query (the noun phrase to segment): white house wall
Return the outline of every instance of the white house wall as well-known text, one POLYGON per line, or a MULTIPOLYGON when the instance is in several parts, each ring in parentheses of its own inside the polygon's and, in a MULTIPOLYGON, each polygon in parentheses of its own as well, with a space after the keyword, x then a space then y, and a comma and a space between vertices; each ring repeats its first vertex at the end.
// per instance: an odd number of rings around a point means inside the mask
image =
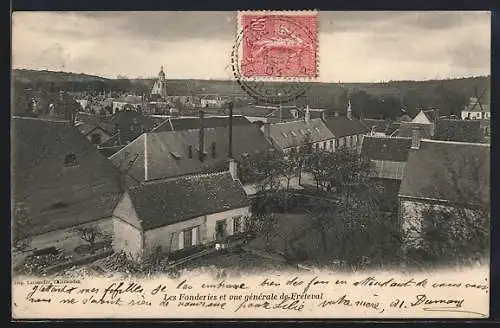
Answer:
POLYGON ((146 231, 144 235, 145 240, 144 244, 146 252, 151 252, 160 246, 163 252, 172 252, 180 249, 180 245, 179 240, 182 240, 183 237, 181 232, 198 226, 198 242, 195 244, 204 244, 215 241, 215 234, 216 222, 220 220, 226 220, 227 235, 233 235, 233 218, 239 216, 248 216, 250 213, 249 207, 244 207, 223 212, 212 214, 183 221, 177 223, 146 231))
POLYGON ((143 253, 143 242, 142 231, 121 219, 114 216, 113 221, 113 249, 118 252, 123 250, 130 258, 137 259, 141 257, 143 253))

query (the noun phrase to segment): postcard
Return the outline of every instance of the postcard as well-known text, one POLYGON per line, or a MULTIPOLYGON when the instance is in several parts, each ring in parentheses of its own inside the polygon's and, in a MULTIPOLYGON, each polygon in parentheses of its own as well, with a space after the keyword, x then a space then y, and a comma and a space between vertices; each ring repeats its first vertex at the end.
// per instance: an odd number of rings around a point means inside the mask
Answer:
POLYGON ((482 318, 489 317, 490 283, 490 13, 477 11, 271 11, 205 12, 14 12, 12 17, 11 198, 12 220, 12 316, 13 320, 138 318, 169 319, 267 319, 482 318))

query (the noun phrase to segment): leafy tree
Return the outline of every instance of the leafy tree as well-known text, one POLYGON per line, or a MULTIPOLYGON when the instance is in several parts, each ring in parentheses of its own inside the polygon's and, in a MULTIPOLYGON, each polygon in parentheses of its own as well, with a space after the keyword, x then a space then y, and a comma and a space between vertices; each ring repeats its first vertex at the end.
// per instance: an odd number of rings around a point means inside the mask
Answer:
POLYGON ((29 214, 29 210, 25 204, 17 202, 14 207, 14 214, 12 222, 12 232, 13 248, 20 251, 24 250, 28 248, 30 244, 30 226, 31 224, 29 214))
POLYGON ((276 235, 277 225, 277 220, 274 214, 270 213, 271 214, 256 215, 251 218, 247 221, 245 225, 247 232, 256 235, 264 235, 266 242, 266 249, 271 250, 271 239, 276 235))
POLYGON ((335 188, 339 194, 341 189, 346 186, 355 185, 364 183, 368 180, 370 171, 372 167, 372 163, 359 157, 358 153, 354 150, 343 145, 334 152, 324 151, 324 150, 313 152, 308 161, 307 170, 312 174, 317 185, 317 189, 330 190, 335 188))
MULTIPOLYGON (((439 173, 447 177, 444 181, 442 176, 437 176, 433 179, 438 183, 448 183, 448 194, 457 197, 453 203, 442 204, 426 203, 417 207, 415 212, 402 212, 406 223, 404 233, 406 254, 410 261, 423 267, 437 265, 467 265, 483 261, 489 255, 490 245, 490 223, 491 217, 489 197, 485 195, 485 184, 490 183, 485 178, 484 172, 485 166, 489 166, 489 157, 471 156, 464 155, 446 167, 446 173, 439 173), (463 175, 467 171, 468 179, 464 182, 463 175), (463 166, 469 167, 466 171, 463 166)), ((439 192, 439 186, 431 185, 429 191, 435 193, 439 192)))

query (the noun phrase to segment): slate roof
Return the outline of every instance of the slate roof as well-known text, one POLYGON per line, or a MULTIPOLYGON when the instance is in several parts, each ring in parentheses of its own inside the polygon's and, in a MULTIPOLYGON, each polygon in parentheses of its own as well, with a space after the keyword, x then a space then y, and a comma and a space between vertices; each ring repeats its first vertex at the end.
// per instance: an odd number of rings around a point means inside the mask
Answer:
POLYGON ((90 124, 82 123, 75 126, 80 130, 80 131, 83 135, 87 136, 89 133, 98 128, 102 129, 102 130, 111 135, 113 130, 112 126, 106 123, 90 124))
POLYGON ((249 206, 249 201, 240 182, 233 180, 229 172, 193 176, 145 183, 128 191, 133 205, 141 224, 142 230, 148 230, 172 224, 201 216, 249 206))
MULTIPOLYGON (((181 117, 177 118, 173 118, 165 120, 165 121, 153 130, 153 132, 178 131, 183 130, 198 129, 200 126, 200 119, 195 117, 181 117)), ((203 125, 205 128, 226 127, 229 125, 229 117, 203 117, 203 125)), ((243 116, 233 116, 233 121, 232 119, 233 126, 242 125, 251 125, 252 123, 247 119, 243 116)))
POLYGON ((461 120, 441 119, 436 122, 436 128, 435 139, 438 140, 448 141, 467 142, 480 142, 482 138, 481 123, 479 120, 461 120))
POLYGON ((397 130, 396 135, 399 137, 412 137, 414 128, 417 127, 419 128, 420 137, 429 139, 433 137, 434 125, 432 124, 421 124, 409 122, 402 122, 397 130))
MULTIPOLYGON (((274 107, 270 107, 244 106, 246 107, 233 108, 233 115, 239 115, 252 117, 273 118, 280 118, 280 112, 279 108, 274 107)), ((298 110, 294 107, 292 108, 282 107, 281 114, 281 118, 287 120, 291 119, 295 119, 291 111, 294 110, 298 110)), ((225 110, 225 113, 228 114, 228 110, 225 110)))
POLYGON ((374 132, 383 133, 387 133, 388 125, 389 127, 390 122, 389 120, 373 119, 360 119, 360 123, 367 129, 371 131, 373 127, 374 131, 374 132))
MULTIPOLYGON (((204 128, 204 146, 206 155, 203 162, 198 159, 199 137, 199 130, 189 130, 147 133, 143 134, 109 158, 122 171, 124 167, 128 167, 128 173, 141 182, 145 180, 145 167, 147 167, 148 180, 179 176, 197 173, 226 170, 228 158, 228 149, 229 129, 225 127, 204 128), (216 150, 216 155, 213 159, 211 150, 212 142, 215 142, 216 150), (192 158, 189 158, 188 146, 192 146, 192 158)), ((244 153, 262 152, 272 148, 272 146, 257 125, 247 125, 233 126, 233 157, 238 160, 244 153)))
POLYGON ((369 132, 369 129, 363 125, 359 120, 353 119, 351 120, 344 116, 338 116, 336 117, 330 117, 326 118, 325 123, 329 130, 338 138, 353 135, 363 134, 369 132))
POLYGON ((399 196, 421 199, 433 199, 447 201, 463 206, 482 204, 490 204, 490 146, 486 144, 453 142, 429 140, 422 140, 418 150, 411 150, 399 192, 399 196))
POLYGON ((406 162, 407 160, 411 145, 412 139, 410 138, 388 137, 382 137, 364 136, 361 148, 361 156, 368 159, 373 160, 400 162, 406 162))
POLYGON ((13 203, 23 202, 29 209, 30 217, 30 233, 39 234, 54 230, 66 228, 110 216, 121 194, 120 179, 120 173, 77 129, 65 123, 29 118, 21 118, 15 117, 11 119, 12 161, 12 199, 13 203), (79 166, 65 168, 64 163, 67 154, 75 154, 79 166))
POLYGON ((469 104, 468 104, 464 107, 464 111, 475 112, 490 112, 490 104, 482 102, 476 98, 474 97, 473 97, 469 99, 469 104))
POLYGON ((145 130, 150 132, 154 125, 153 120, 142 114, 135 111, 119 111, 110 119, 109 123, 113 126, 117 126, 122 129, 128 129, 129 125, 132 124, 134 119, 136 119, 140 125, 144 126, 145 130))
POLYGON ((436 110, 432 109, 428 110, 423 110, 423 112, 429 120, 429 121, 434 122, 436 119, 437 114, 436 110))
POLYGON ((305 141, 308 132, 310 134, 311 142, 318 142, 336 138, 335 136, 328 128, 325 124, 322 119, 310 119, 308 123, 303 120, 299 120, 279 123, 269 124, 269 136, 273 144, 274 145, 282 149, 299 146, 305 141))
POLYGON ((120 97, 119 99, 113 101, 119 102, 123 102, 133 104, 138 104, 142 103, 142 97, 140 96, 128 95, 124 97, 120 97))

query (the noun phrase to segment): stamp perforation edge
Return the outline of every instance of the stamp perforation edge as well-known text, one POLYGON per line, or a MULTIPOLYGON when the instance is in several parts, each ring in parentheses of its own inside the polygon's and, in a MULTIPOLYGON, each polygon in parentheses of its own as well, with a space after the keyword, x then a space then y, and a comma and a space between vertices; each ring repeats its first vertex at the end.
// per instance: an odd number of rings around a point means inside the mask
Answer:
MULTIPOLYGON (((242 26, 242 22, 241 15, 277 15, 275 16, 283 15, 293 15, 300 16, 315 15, 316 17, 315 31, 314 32, 316 36, 315 49, 316 76, 310 76, 292 77, 288 76, 282 77, 268 76, 250 77, 246 77, 241 74, 238 78, 243 81, 252 82, 295 82, 299 83, 304 82, 318 82, 320 78, 320 65, 319 38, 319 23, 318 16, 319 10, 313 9, 308 10, 241 10, 237 11, 237 27, 235 40, 237 41, 239 37, 243 32, 244 26, 242 26)), ((239 54, 242 52, 242 47, 238 47, 238 49, 234 49, 238 52, 238 61, 240 61, 243 56, 239 54)), ((240 63, 234 63, 239 67, 240 63)), ((236 44, 232 47, 237 47, 237 42, 236 44)))

